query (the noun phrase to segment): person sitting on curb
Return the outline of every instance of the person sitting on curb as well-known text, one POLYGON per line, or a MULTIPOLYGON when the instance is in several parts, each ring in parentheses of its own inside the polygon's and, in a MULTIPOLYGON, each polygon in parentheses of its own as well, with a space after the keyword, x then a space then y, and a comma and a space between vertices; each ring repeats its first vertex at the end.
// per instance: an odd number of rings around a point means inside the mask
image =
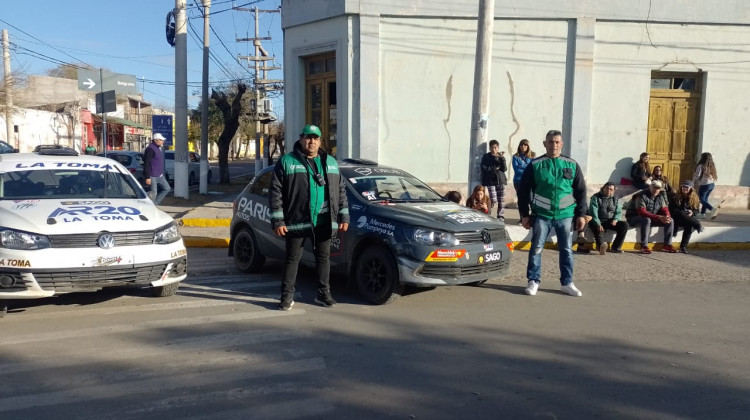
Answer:
POLYGON ((586 227, 592 219, 592 215, 586 214, 584 217, 585 221, 584 228, 578 231, 577 235, 576 244, 577 244, 576 253, 589 254, 592 248, 593 244, 586 241, 585 232, 586 227))
POLYGON ((693 188, 694 185, 692 180, 687 180, 682 183, 669 204, 670 212, 674 217, 675 223, 675 228, 679 229, 680 227, 684 229, 681 240, 679 251, 687 255, 687 246, 694 230, 702 232, 703 228, 700 221, 697 218, 700 202, 698 196, 693 188))
POLYGON ((449 191, 445 194, 444 198, 457 204, 458 204, 462 201, 462 197, 459 191, 451 190, 453 191, 449 191))
POLYGON ((663 184, 659 181, 652 181, 648 188, 637 193, 633 196, 632 204, 626 212, 627 221, 632 226, 640 226, 641 244, 641 254, 651 254, 648 244, 652 225, 660 226, 664 226, 664 243, 662 247, 662 251, 672 253, 678 252, 671 244, 674 226, 674 222, 670 214, 668 207, 668 200, 665 193, 662 192, 663 184))
POLYGON ((674 188, 670 184, 667 176, 663 175, 663 171, 662 167, 657 165, 653 169, 652 177, 652 181, 654 180, 658 180, 662 182, 663 186, 662 190, 666 193, 668 198, 671 198, 675 192, 674 188))
POLYGON ((475 210, 481 211, 487 214, 489 213, 491 207, 490 200, 487 194, 485 194, 484 186, 478 184, 474 189, 470 197, 466 201, 466 207, 469 207, 475 210))
POLYGON ((590 200, 589 211, 592 216, 592 219, 589 225, 593 233, 597 249, 601 255, 604 255, 608 248, 607 242, 602 242, 601 233, 607 230, 612 230, 616 231, 616 237, 609 252, 618 253, 622 253, 622 246, 629 226, 626 221, 620 220, 622 216, 622 208, 620 203, 615 194, 615 185, 611 182, 607 182, 602 187, 599 192, 593 195, 590 200))

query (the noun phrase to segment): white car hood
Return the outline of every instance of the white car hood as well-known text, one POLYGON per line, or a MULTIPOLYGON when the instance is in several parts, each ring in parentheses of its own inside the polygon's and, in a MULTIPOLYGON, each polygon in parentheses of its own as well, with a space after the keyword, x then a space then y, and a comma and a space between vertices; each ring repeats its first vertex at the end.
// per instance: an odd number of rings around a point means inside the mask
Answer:
POLYGON ((51 199, 29 200, 0 200, 0 227, 48 235, 98 232, 105 231, 112 232, 153 230, 169 223, 174 220, 167 214, 160 210, 148 199, 51 199))

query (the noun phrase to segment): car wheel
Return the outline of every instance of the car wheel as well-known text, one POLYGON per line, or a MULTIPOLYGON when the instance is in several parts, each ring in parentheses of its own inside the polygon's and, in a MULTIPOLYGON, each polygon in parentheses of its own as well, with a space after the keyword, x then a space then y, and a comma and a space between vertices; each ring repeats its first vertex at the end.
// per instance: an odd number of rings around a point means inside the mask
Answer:
POLYGON ((238 233, 232 242, 233 244, 233 256, 236 267, 243 272, 250 273, 259 269, 265 263, 265 257, 260 253, 253 232, 248 228, 242 228, 238 233))
POLYGON ((179 286, 180 282, 175 282, 164 286, 152 287, 152 292, 153 296, 158 297, 166 297, 175 295, 177 293, 179 286))
POLYGON ((191 186, 195 184, 195 174, 194 172, 190 172, 189 177, 189 186, 191 186))
POLYGON ((396 262, 390 253, 382 247, 378 246, 374 246, 366 249, 359 257, 355 268, 355 280, 359 293, 367 302, 378 305, 389 303, 395 300, 403 293, 404 287, 400 282, 396 262))

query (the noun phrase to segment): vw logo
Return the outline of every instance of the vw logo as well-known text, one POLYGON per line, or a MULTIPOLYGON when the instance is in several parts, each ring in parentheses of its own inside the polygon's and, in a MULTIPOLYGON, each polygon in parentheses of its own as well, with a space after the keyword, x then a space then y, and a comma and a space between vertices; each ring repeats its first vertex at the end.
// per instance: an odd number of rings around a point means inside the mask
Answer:
POLYGON ((481 231, 481 238, 483 243, 487 244, 491 243, 492 239, 489 230, 485 229, 481 231))
POLYGON ((100 248, 107 249, 113 248, 115 245, 115 239, 113 235, 109 233, 105 233, 101 235, 100 235, 97 240, 97 244, 100 248))

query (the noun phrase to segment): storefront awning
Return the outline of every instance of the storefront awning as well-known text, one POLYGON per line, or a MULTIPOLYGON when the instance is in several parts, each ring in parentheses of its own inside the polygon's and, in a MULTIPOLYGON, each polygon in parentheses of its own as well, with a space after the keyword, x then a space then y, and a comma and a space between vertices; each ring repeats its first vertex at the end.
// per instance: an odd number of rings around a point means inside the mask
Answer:
MULTIPOLYGON (((132 121, 117 117, 107 116, 107 123, 114 123, 123 125, 147 130, 151 130, 151 127, 137 123, 132 121)), ((95 122, 102 122, 102 117, 98 115, 93 115, 95 122)))

